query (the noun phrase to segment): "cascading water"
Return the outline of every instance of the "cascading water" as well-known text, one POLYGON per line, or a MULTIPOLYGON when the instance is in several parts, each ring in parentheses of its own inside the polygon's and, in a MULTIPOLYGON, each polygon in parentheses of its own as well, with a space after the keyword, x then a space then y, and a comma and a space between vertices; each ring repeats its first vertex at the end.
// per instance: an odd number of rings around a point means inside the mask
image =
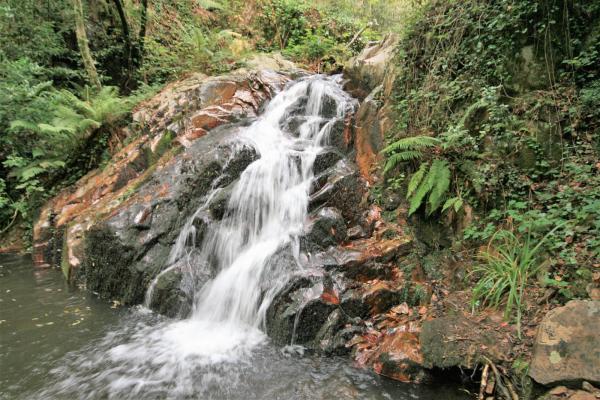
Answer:
MULTIPOLYGON (((204 321, 228 331, 245 331, 259 329, 263 323, 266 310, 271 300, 293 271, 268 262, 278 250, 289 249, 297 261, 299 253, 299 237, 302 233, 307 217, 309 193, 313 178, 313 163, 327 142, 331 129, 337 121, 343 120, 352 100, 340 87, 340 77, 327 78, 317 76, 296 83, 275 97, 260 118, 240 134, 240 147, 251 146, 259 156, 243 173, 234 187, 223 219, 208 226, 199 255, 194 261, 198 263, 212 263, 218 272, 217 276, 195 293, 192 320, 204 321), (298 138, 281 129, 291 110, 303 106, 304 121, 298 128, 298 138), (320 116, 325 98, 331 102, 333 116, 326 119, 320 116)), ((183 228, 168 262, 175 264, 180 258, 189 256, 188 244, 195 248, 195 232, 194 221, 210 201, 214 191, 183 228)), ((186 259, 187 286, 194 288, 194 266, 186 259)))
MULTIPOLYGON (((258 159, 249 165, 234 185, 223 219, 207 223, 201 245, 196 240, 196 220, 203 217, 210 202, 220 189, 213 190, 183 228, 163 272, 176 268, 182 268, 185 276, 182 286, 193 293, 192 315, 183 320, 142 323, 107 336, 99 347, 106 351, 92 350, 73 355, 73 361, 53 372, 65 378, 53 390, 57 393, 67 393, 75 387, 88 398, 95 398, 101 394, 113 398, 122 398, 159 393, 168 397, 179 397, 198 393, 198 370, 202 371, 203 386, 209 385, 224 365, 248 363, 250 351, 265 341, 264 326, 266 311, 274 296, 301 265, 299 261, 299 239, 306 223, 310 189, 313 182, 313 162, 327 144, 331 129, 353 105, 353 101, 341 88, 341 77, 312 76, 293 83, 273 98, 260 118, 238 134, 236 147, 240 150, 249 146, 257 153, 258 159), (209 264, 216 273, 215 277, 197 289, 197 266, 209 264), (283 128, 291 114, 302 117, 294 135, 283 128), (290 252, 294 263, 275 263, 270 260, 279 252, 290 252)), ((150 285, 147 302, 151 299, 156 280, 150 285)))

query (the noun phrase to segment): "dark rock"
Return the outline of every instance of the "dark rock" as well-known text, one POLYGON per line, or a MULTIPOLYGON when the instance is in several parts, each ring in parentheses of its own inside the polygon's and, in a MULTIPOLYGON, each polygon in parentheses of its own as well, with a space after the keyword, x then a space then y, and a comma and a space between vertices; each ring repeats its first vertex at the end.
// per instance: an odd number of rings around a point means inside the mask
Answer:
POLYGON ((355 240, 365 238, 368 236, 362 226, 358 225, 355 225, 347 230, 347 236, 349 240, 355 240))
POLYGON ((301 240, 303 250, 311 252, 325 249, 331 246, 337 245, 343 242, 346 238, 346 227, 344 219, 341 214, 336 208, 326 207, 319 210, 311 215, 309 225, 307 228, 307 233, 301 240))
MULTIPOLYGON (((330 302, 324 294, 324 282, 323 277, 311 276, 297 276, 276 296, 267 312, 267 333, 276 344, 300 344, 310 348, 317 348, 319 344, 315 342, 318 333, 323 328, 329 316, 338 306, 330 302)), ((329 331, 334 323, 330 321, 329 331)))
POLYGON ((332 168, 337 162, 344 157, 335 150, 325 150, 316 156, 313 166, 313 172, 315 176, 318 176, 328 169, 332 168))
POLYGON ((564 306, 550 311, 539 326, 535 341, 529 374, 537 382, 545 385, 561 383, 576 384, 586 381, 600 385, 600 301, 594 301, 572 300, 564 306))
MULTIPOLYGON (((223 174, 219 181, 219 186, 222 187, 227 186, 239 178, 241 174, 252 162, 256 161, 259 157, 255 149, 246 146, 241 150, 239 150, 232 154, 231 159, 228 161, 223 169, 223 174)), ((227 147, 222 147, 223 151, 227 153, 227 147)))
POLYGON ((357 332, 361 330, 357 328, 344 330, 344 326, 348 319, 340 309, 335 309, 328 317, 315 337, 315 345, 320 352, 326 354, 331 354, 342 355, 349 352, 349 348, 346 348, 345 343, 357 332))
POLYGON ((190 313, 193 299, 191 295, 187 293, 181 288, 182 274, 179 270, 174 269, 160 275, 157 280, 152 293, 152 297, 149 304, 150 308, 159 313, 169 317, 185 317, 190 313))
POLYGON ((334 207, 340 210, 345 220, 351 224, 359 221, 362 213, 360 205, 366 189, 364 181, 360 178, 355 165, 344 160, 340 160, 335 166, 323 173, 327 178, 326 182, 321 186, 316 187, 316 192, 312 193, 310 197, 309 210, 314 210, 323 206, 334 207))
POLYGON ((356 289, 351 289, 343 293, 340 306, 341 310, 343 310, 344 314, 351 318, 355 318, 357 317, 362 319, 367 317, 369 315, 370 307, 368 303, 365 300, 360 290, 356 289))

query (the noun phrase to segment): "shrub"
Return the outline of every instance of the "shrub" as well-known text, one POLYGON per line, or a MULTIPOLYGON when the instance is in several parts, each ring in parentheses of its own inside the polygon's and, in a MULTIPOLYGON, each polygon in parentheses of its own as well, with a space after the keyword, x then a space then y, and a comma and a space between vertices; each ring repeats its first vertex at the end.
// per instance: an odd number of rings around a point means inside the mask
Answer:
POLYGON ((504 229, 498 230, 492 237, 486 249, 480 252, 479 259, 481 263, 475 266, 472 271, 472 275, 478 276, 478 280, 472 291, 472 304, 473 310, 477 304, 498 307, 506 297, 506 303, 504 307, 504 318, 509 319, 515 310, 517 330, 520 338, 524 293, 530 279, 540 271, 542 264, 541 251, 548 237, 556 228, 534 245, 530 234, 524 237, 518 236, 512 231, 504 229))

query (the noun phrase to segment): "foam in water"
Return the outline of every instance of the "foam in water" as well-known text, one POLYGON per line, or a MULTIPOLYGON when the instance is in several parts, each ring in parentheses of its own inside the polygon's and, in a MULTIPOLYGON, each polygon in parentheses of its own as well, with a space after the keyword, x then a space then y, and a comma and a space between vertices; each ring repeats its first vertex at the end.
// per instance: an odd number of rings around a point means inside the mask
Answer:
MULTIPOLYGON (((262 116, 240 133, 238 147, 251 146, 260 157, 247 167, 234 187, 223 220, 209 224, 202 243, 196 243, 195 219, 201 218, 217 189, 208 194, 205 202, 183 227, 163 272, 183 266, 186 272, 183 285, 194 293, 193 309, 190 317, 184 320, 161 322, 157 324, 142 324, 126 335, 129 339, 101 354, 93 353, 82 355, 85 360, 84 372, 79 376, 71 370, 69 378, 61 383, 65 391, 77 384, 80 388, 91 380, 90 387, 96 387, 104 382, 109 395, 118 398, 152 392, 152 388, 167 387, 170 395, 186 395, 190 389, 194 371, 204 366, 247 361, 251 351, 266 340, 264 332, 265 314, 273 298, 299 266, 299 238, 306 222, 310 188, 313 180, 313 163, 327 142, 329 133, 336 121, 344 118, 352 100, 341 88, 341 77, 314 76, 293 83, 271 100, 262 116), (304 107, 302 124, 297 138, 281 128, 288 115, 299 107, 304 107), (195 284, 198 264, 211 263, 218 272, 214 278, 198 289, 195 284), (296 264, 270 262, 278 252, 290 252, 296 264), (322 118, 324 103, 333 108, 332 118, 322 118)), ((146 301, 149 305, 156 279, 150 286, 146 301)), ((109 336, 104 342, 113 344, 115 339, 109 336)), ((91 399, 95 394, 94 390, 89 389, 91 399)))

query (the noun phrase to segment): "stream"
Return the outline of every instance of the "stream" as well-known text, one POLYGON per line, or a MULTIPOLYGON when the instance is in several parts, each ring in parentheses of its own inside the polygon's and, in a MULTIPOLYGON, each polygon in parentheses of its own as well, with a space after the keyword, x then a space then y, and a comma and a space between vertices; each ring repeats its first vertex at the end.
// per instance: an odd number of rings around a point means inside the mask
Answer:
MULTIPOLYGON (((329 133, 335 122, 342 120, 354 101, 342 89, 341 77, 314 76, 294 82, 272 99, 261 116, 239 134, 239 150, 250 147, 259 156, 244 171, 231 190, 223 218, 216 220, 205 219, 206 206, 220 189, 215 186, 180 232, 163 273, 178 269, 184 277, 180 287, 191 297, 190 314, 185 319, 169 319, 152 312, 145 305, 124 310, 66 285, 58 271, 33 269, 29 258, 2 259, 0 274, 0 355, 2 398, 13 399, 421 399, 459 399, 468 397, 455 385, 430 384, 418 386, 398 383, 352 367, 347 358, 321 357, 293 344, 281 347, 271 344, 265 332, 266 313, 275 296, 291 277, 306 268, 306 255, 301 252, 300 240, 307 220, 315 159, 329 143, 329 133), (300 108, 302 112, 296 136, 285 130, 282 123, 300 108), (283 253, 287 255, 287 263, 271 262, 283 253), (210 279, 206 279, 206 270, 213 271, 210 279)), ((151 299, 154 284, 150 284, 147 299, 151 299)))

